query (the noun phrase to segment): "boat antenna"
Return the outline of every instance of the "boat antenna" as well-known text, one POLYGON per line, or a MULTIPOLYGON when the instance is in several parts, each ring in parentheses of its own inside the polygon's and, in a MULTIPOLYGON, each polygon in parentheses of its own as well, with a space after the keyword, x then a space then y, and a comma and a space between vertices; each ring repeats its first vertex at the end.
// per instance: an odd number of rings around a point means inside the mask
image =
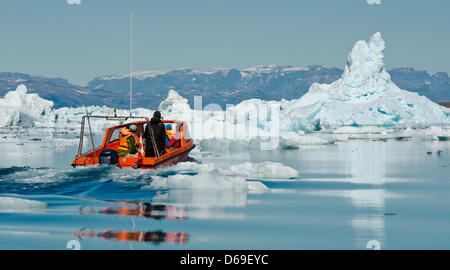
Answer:
POLYGON ((131 8, 130 13, 130 116, 132 116, 132 106, 133 82, 133 11, 131 8))

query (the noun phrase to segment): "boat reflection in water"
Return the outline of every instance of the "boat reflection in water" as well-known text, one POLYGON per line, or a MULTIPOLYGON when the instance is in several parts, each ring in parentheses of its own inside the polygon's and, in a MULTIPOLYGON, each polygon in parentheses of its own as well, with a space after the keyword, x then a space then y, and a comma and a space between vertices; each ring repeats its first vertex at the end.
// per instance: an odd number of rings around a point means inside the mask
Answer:
POLYGON ((113 240, 127 242, 151 242, 155 244, 163 243, 180 244, 185 244, 188 240, 188 235, 184 233, 176 233, 170 232, 168 233, 160 231, 149 231, 145 232, 141 231, 114 231, 108 230, 99 233, 94 231, 87 231, 83 229, 73 234, 79 238, 87 237, 94 238, 101 238, 105 240, 113 240))
POLYGON ((85 207, 80 207, 79 214, 97 214, 114 215, 123 216, 142 217, 156 219, 167 219, 182 220, 187 219, 187 208, 183 206, 172 206, 164 204, 156 204, 141 202, 114 201, 112 202, 116 203, 125 204, 128 206, 116 207, 106 207, 101 210, 97 210, 93 209, 85 210, 85 207))
MULTIPOLYGON (((80 214, 98 214, 124 216, 135 217, 142 217, 160 220, 160 219, 181 220, 187 219, 186 211, 187 211, 186 207, 182 207, 171 206, 164 204, 156 204, 141 202, 113 201, 105 201, 110 202, 123 204, 126 206, 118 207, 106 207, 100 210, 91 209, 87 209, 84 206, 79 209, 80 214)), ((87 230, 87 227, 73 233, 74 235, 81 239, 86 237, 91 238, 99 238, 107 240, 126 242, 150 242, 156 244, 162 243, 179 244, 183 244, 187 242, 189 237, 188 234, 180 232, 164 232, 159 230, 155 231, 144 231, 124 230, 119 231, 107 230, 101 232, 97 232, 93 230, 87 230)))

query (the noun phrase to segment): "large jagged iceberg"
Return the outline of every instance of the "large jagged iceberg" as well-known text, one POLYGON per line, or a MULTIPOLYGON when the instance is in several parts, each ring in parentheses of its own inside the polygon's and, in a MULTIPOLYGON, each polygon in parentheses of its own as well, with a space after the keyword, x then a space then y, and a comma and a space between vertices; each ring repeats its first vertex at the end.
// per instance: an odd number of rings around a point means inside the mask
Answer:
POLYGON ((351 125, 355 126, 370 125, 399 126, 415 126, 423 124, 450 124, 450 110, 431 101, 426 97, 401 89, 394 84, 384 66, 384 55, 385 43, 380 33, 375 33, 368 42, 362 40, 357 42, 350 53, 342 77, 338 80, 330 84, 322 84, 314 83, 306 94, 289 105, 284 112, 284 127, 293 130, 304 128, 310 128, 319 129, 324 127, 333 126, 351 125))
POLYGON ((53 110, 53 102, 39 97, 39 95, 34 93, 29 94, 26 85, 19 85, 15 91, 11 91, 6 94, 4 98, 0 98, 0 127, 15 126, 28 127, 35 126, 35 122, 44 122, 51 126, 53 125, 55 118, 55 114, 53 110))

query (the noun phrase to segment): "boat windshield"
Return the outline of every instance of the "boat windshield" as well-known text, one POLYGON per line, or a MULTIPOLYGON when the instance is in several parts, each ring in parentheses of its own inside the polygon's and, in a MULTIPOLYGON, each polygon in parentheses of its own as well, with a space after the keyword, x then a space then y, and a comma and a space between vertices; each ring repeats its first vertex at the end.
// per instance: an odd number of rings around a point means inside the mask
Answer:
POLYGON ((121 128, 117 128, 113 130, 108 142, 109 143, 111 143, 117 141, 119 139, 119 135, 120 131, 121 128))
MULTIPOLYGON (((111 131, 110 132, 111 136, 110 134, 107 144, 109 144, 119 140, 119 138, 120 130, 125 126, 120 126, 111 131)), ((135 132, 136 136, 143 136, 144 134, 144 124, 142 123, 134 123, 137 127, 137 131, 135 132)))

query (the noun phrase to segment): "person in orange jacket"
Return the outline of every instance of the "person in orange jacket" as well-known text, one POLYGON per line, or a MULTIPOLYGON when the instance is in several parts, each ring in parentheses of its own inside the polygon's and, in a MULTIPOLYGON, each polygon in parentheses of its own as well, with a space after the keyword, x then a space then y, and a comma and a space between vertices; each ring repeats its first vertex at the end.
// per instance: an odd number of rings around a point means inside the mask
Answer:
POLYGON ((121 129, 119 135, 119 141, 118 156, 121 157, 132 157, 137 156, 139 141, 135 133, 137 130, 137 126, 135 125, 130 125, 128 128, 128 126, 121 129))

